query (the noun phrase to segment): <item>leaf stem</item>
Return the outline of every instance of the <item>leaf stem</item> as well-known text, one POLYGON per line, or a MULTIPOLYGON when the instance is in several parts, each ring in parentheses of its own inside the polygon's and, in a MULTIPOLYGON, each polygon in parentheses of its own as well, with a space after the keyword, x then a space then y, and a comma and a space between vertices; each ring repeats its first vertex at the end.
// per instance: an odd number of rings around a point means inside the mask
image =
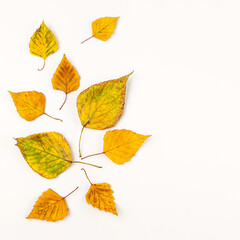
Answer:
POLYGON ((92 183, 88 177, 88 176, 85 169, 84 168, 80 169, 83 170, 85 173, 86 177, 92 186, 92 183))
POLYGON ((62 105, 59 109, 60 111, 66 102, 67 98, 67 92, 65 95, 65 99, 62 105))
POLYGON ((86 126, 83 126, 80 134, 79 143, 79 157, 81 157, 81 152, 80 147, 82 135, 83 131, 85 127, 86 126))
POLYGON ((38 71, 42 71, 44 69, 45 65, 45 58, 44 61, 43 66, 40 70, 39 68, 38 71))
POLYGON ((78 189, 80 187, 75 188, 72 192, 71 192, 64 197, 64 200, 66 198, 78 189))
POLYGON ((93 166, 98 168, 102 168, 102 166, 100 166, 88 163, 80 161, 68 161, 74 163, 79 163, 88 165, 93 166))
POLYGON ((88 38, 81 42, 81 44, 82 44, 93 37, 93 34, 92 36, 88 38))
POLYGON ((58 120, 62 122, 64 121, 61 119, 55 118, 46 113, 44 113, 45 115, 53 119, 58 120))
POLYGON ((85 156, 86 157, 81 157, 81 159, 83 159, 94 156, 103 154, 105 152, 99 152, 101 153, 97 153, 85 156))

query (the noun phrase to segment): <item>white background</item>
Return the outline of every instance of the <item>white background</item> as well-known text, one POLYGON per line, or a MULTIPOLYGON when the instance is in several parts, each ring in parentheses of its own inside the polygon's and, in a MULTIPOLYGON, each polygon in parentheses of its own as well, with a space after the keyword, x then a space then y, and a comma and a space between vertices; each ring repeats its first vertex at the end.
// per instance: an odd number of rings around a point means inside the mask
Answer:
MULTIPOLYGON (((1 0, 0 13, 0 77, 1 85, 0 102, 1 106, 0 131, 1 161, 0 182, 1 202, 0 219, 0 240, 80 239, 87 240, 97 239, 112 240, 149 239, 177 240, 205 240, 240 239, 240 231, 240 63, 240 2, 228 0, 121 0, 117 1, 105 0, 5 1, 1 0), (14 137, 24 137, 37 132, 56 131, 62 133, 70 144, 75 160, 79 160, 78 155, 78 140, 81 127, 76 108, 77 95, 92 84, 122 76, 133 71, 127 87, 125 111, 116 128, 126 128, 142 134, 152 134, 132 160, 121 166, 115 165, 105 155, 85 160, 104 166, 101 169, 75 164, 55 179, 49 180, 41 177, 28 166, 15 145, 14 137), (70 212, 64 220, 54 223, 43 221, 25 219, 38 197, 44 191, 51 188, 63 196, 73 190, 77 185, 80 189, 66 199, 70 212), (30 90, 42 91, 46 97, 46 112, 52 115, 63 119, 62 123, 43 116, 29 123, 18 116, 8 90, 15 92, 30 90), (91 180, 96 183, 109 182, 113 189, 119 216, 99 211, 86 203, 85 196, 89 185, 80 167, 85 167, 91 180), (69 94, 67 102, 61 111, 58 110, 64 99, 64 92, 52 90, 51 79, 64 53, 76 68, 81 77, 81 85, 77 91, 69 94), (31 36, 40 25, 43 19, 48 27, 54 32, 59 44, 59 50, 47 59, 45 68, 41 73, 36 70, 42 66, 43 60, 30 54, 28 45, 31 36), (81 45, 80 42, 91 35, 91 22, 97 18, 105 16, 120 16, 115 33, 106 43, 94 38, 81 45)), ((86 129, 82 141, 82 154, 86 155, 101 151, 104 131, 86 129)))

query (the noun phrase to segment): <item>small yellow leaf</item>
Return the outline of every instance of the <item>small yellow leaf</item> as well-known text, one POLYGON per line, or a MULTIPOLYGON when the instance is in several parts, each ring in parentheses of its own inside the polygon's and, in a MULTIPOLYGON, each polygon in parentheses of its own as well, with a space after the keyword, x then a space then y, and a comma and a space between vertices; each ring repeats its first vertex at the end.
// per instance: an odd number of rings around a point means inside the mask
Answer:
POLYGON ((67 94, 73 92, 71 91, 76 91, 79 87, 80 76, 78 74, 76 70, 69 62, 65 54, 64 55, 56 71, 53 76, 52 80, 52 84, 54 89, 63 91, 66 94, 65 97, 64 103, 62 105, 60 109, 62 108, 65 103, 67 98, 67 94))
POLYGON ((44 94, 39 92, 33 91, 14 93, 10 91, 9 92, 11 95, 17 109, 17 111, 21 117, 28 121, 32 121, 40 116, 45 113, 45 98, 44 94))
POLYGON ((107 183, 102 183, 98 184, 91 184, 91 185, 87 194, 86 195, 86 199, 87 203, 92 205, 94 207, 98 208, 99 210, 103 210, 107 212, 114 213, 112 214, 118 215, 114 201, 113 192, 110 185, 107 183))
POLYGON ((82 43, 88 40, 93 37, 94 37, 100 40, 105 41, 110 38, 114 31, 117 23, 117 21, 119 17, 105 17, 97 19, 96 20, 92 22, 92 36, 89 38, 83 41, 82 43))
POLYGON ((152 135, 143 136, 145 135, 138 134, 129 130, 121 129, 123 130, 115 130, 106 132, 105 136, 104 137, 104 142, 103 153, 108 157, 115 163, 120 164, 122 164, 130 160, 135 154, 141 146, 146 139, 152 135))
POLYGON ((117 123, 123 113, 125 98, 126 83, 129 77, 132 73, 115 80, 111 80, 99 83, 92 86, 80 93, 77 100, 77 104, 78 112, 82 125, 87 128, 98 129, 104 129, 112 127, 117 123))
POLYGON ((27 137, 23 138, 16 138, 17 145, 26 161, 33 170, 42 176, 46 178, 51 179, 56 177, 67 169, 71 165, 72 161, 72 153, 67 141, 60 133, 52 132, 45 132, 47 133, 42 133, 31 135, 27 137))
POLYGON ((49 115, 45 113, 45 97, 43 93, 34 91, 30 91, 15 93, 9 91, 16 107, 17 111, 21 117, 28 121, 30 121, 34 120, 43 114, 56 120, 58 120, 63 121, 60 119, 54 118, 49 115))
POLYGON ((34 206, 30 214, 25 218, 30 219, 37 219, 55 222, 59 220, 61 220, 67 216, 69 211, 68 208, 65 198, 66 197, 62 197, 56 193, 56 192, 51 189, 46 190, 48 191, 43 192, 43 194, 39 197, 34 206))
POLYGON ((38 56, 44 59, 44 64, 42 69, 38 69, 41 70, 44 68, 45 64, 45 59, 50 55, 54 53, 58 50, 58 46, 57 41, 54 35, 49 28, 45 25, 44 20, 41 25, 35 32, 31 38, 29 45, 30 51, 30 53, 36 56, 38 56))

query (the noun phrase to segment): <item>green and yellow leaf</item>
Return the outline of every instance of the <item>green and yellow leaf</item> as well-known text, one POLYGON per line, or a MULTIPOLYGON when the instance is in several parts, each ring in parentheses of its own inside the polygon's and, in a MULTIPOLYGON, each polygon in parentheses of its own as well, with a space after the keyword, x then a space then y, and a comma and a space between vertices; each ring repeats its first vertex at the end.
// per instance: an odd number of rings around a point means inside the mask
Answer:
POLYGON ((32 169, 36 172, 42 176, 46 178, 51 179, 56 177, 67 169, 71 165, 72 161, 72 153, 68 143, 64 137, 60 133, 52 132, 46 132, 44 133, 34 134, 24 138, 16 138, 18 148, 19 148, 24 158, 32 169))
POLYGON ((80 76, 79 75, 76 70, 70 63, 67 58, 65 54, 64 55, 56 71, 53 76, 52 80, 52 84, 54 89, 63 91, 66 95, 65 94, 65 99, 61 107, 59 108, 61 109, 65 103, 67 98, 67 94, 77 90, 79 87, 80 76))
POLYGON ((138 134, 129 130, 121 129, 123 130, 114 130, 106 132, 105 136, 104 137, 104 142, 103 153, 115 163, 118 164, 122 164, 130 160, 135 154, 141 146, 145 140, 151 136, 152 135, 144 135, 138 134))
POLYGON ((41 25, 35 32, 31 38, 29 45, 30 51, 30 53, 36 56, 40 57, 44 59, 44 64, 42 69, 39 70, 41 70, 44 68, 45 64, 45 59, 50 55, 54 53, 58 50, 58 46, 56 38, 50 29, 45 25, 44 20, 41 25))
POLYGON ((30 214, 25 218, 30 219, 37 219, 55 222, 59 220, 61 220, 67 216, 69 211, 68 208, 65 198, 66 197, 62 197, 56 193, 56 192, 51 189, 46 190, 48 191, 43 192, 43 194, 39 197, 34 206, 30 214))
POLYGON ((123 113, 124 106, 125 100, 125 96, 126 84, 129 77, 132 73, 115 80, 111 80, 100 83, 92 86, 80 93, 77 99, 77 106, 79 117, 83 126, 87 128, 98 129, 104 129, 112 127, 117 123, 123 113))
POLYGON ((92 36, 89 38, 83 41, 82 43, 88 40, 93 37, 94 37, 100 40, 105 41, 110 38, 114 31, 117 23, 117 21, 119 17, 105 17, 97 19, 96 20, 92 22, 92 36))

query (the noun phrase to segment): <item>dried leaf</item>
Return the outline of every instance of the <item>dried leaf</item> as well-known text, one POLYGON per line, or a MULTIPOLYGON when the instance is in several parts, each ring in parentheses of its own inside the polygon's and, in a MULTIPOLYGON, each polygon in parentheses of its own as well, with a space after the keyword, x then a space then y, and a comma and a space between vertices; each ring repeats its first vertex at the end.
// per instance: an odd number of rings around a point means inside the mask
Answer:
POLYGON ((71 165, 72 161, 72 155, 71 150, 66 140, 60 133, 52 132, 45 132, 47 133, 42 133, 31 135, 27 137, 23 138, 16 138, 18 148, 19 148, 23 156, 31 168, 42 176, 46 178, 51 179, 56 177, 67 169, 71 165))
POLYGON ((56 192, 51 189, 46 190, 48 191, 43 192, 43 194, 39 197, 34 206, 30 214, 25 218, 30 219, 37 219, 55 222, 59 220, 61 220, 67 216, 69 211, 68 208, 65 198, 66 197, 62 197, 56 193, 56 192))
POLYGON ((16 107, 17 111, 21 117, 28 121, 30 121, 34 120, 43 114, 56 120, 58 120, 63 121, 60 119, 54 118, 49 115, 45 112, 45 97, 43 93, 34 91, 30 91, 24 92, 14 93, 10 91, 9 91, 16 107))
POLYGON ((82 125, 87 128, 98 129, 104 129, 112 127, 117 123, 121 116, 123 112, 125 97, 126 83, 129 77, 132 73, 115 80, 111 80, 100 83, 92 86, 80 93, 77 100, 77 104, 78 112, 82 125))
POLYGON ((45 59, 50 55, 54 53, 58 50, 58 46, 57 41, 54 35, 49 28, 45 25, 44 20, 41 25, 35 32, 31 38, 29 45, 30 51, 30 53, 36 56, 38 56, 44 59, 44 64, 42 68, 37 70, 41 70, 44 68, 45 64, 45 59))
POLYGON ((146 139, 152 135, 143 136, 145 135, 138 134, 129 130, 121 129, 123 130, 115 130, 106 132, 105 136, 104 137, 104 142, 103 153, 115 163, 120 164, 122 164, 130 160, 135 154, 141 146, 146 139))
POLYGON ((111 188, 110 184, 106 183, 92 184, 88 177, 86 172, 85 169, 81 169, 84 170, 86 176, 91 185, 86 195, 86 199, 87 203, 92 205, 94 207, 98 208, 99 210, 103 210, 107 212, 114 213, 112 214, 118 215, 114 201, 113 192, 113 191, 111 188))
POLYGON ((56 71, 53 76, 52 80, 52 84, 54 89, 63 91, 66 95, 65 94, 65 99, 61 107, 59 108, 61 109, 65 103, 67 98, 67 94, 73 92, 71 91, 76 91, 79 87, 80 76, 78 74, 76 70, 69 62, 65 54, 64 55, 56 71))
POLYGON ((117 23, 117 21, 119 17, 104 17, 102 18, 96 19, 96 20, 92 22, 92 36, 82 42, 82 43, 90 39, 90 38, 94 37, 100 40, 105 41, 110 38, 114 31, 117 23))

